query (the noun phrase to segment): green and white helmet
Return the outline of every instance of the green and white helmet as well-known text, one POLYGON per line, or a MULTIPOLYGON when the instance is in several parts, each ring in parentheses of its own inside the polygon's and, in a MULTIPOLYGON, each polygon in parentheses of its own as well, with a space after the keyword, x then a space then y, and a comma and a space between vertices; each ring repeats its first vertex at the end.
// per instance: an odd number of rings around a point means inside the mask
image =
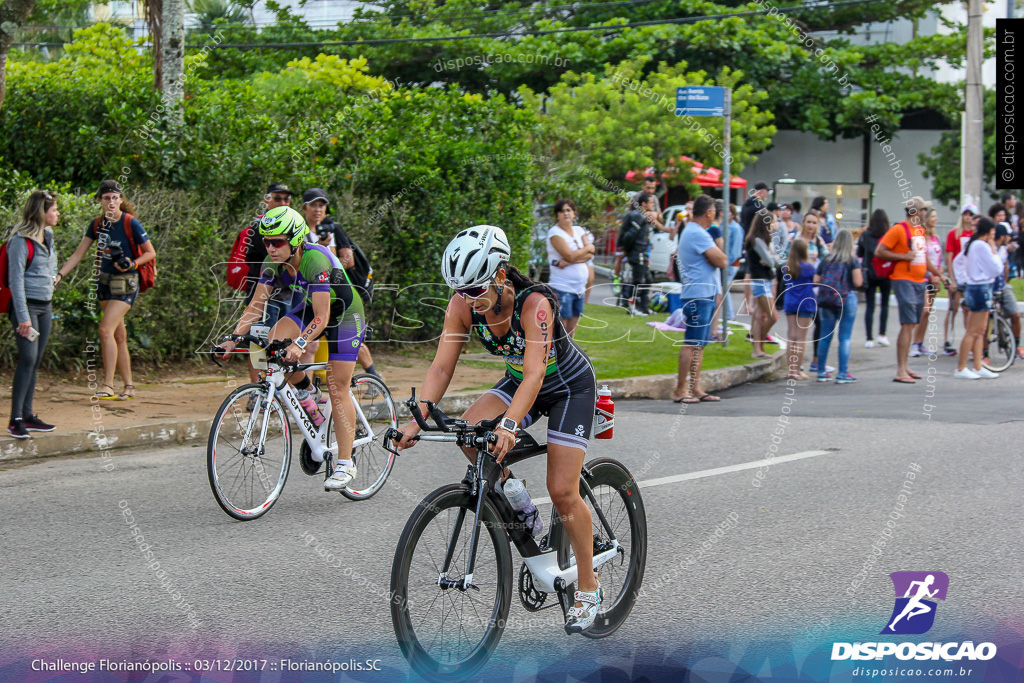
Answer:
POLYGON ((310 231, 302 215, 290 207, 280 206, 270 210, 260 219, 259 228, 260 235, 266 237, 278 236, 288 238, 292 247, 299 247, 305 240, 310 231))

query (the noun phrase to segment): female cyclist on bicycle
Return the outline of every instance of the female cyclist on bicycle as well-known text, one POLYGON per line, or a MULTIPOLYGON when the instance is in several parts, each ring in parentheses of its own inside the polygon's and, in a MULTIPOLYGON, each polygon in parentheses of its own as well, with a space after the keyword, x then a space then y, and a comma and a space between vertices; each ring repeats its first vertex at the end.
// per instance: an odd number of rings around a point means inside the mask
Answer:
MULTIPOLYGON (((591 361, 565 332, 558 315, 558 299, 546 285, 535 283, 508 264, 511 256, 508 240, 500 228, 481 224, 458 233, 444 251, 441 270, 446 283, 457 292, 448 303, 438 349, 423 384, 421 400, 439 402, 447 389, 471 329, 476 331, 488 352, 506 358, 506 376, 480 398, 462 416, 473 424, 505 415, 497 428, 494 449, 499 464, 515 443, 517 428, 529 426, 540 414, 549 414, 547 489, 567 531, 580 569, 574 607, 568 611, 567 630, 580 632, 593 625, 602 596, 597 578, 592 569, 593 546, 591 513, 579 494, 579 480, 595 413, 596 379, 591 361)), ((411 448, 420 429, 414 422, 402 428, 403 437, 397 449, 411 448)), ((471 462, 475 460, 473 449, 464 449, 471 462)))
MULTIPOLYGON (((334 256, 324 247, 305 242, 309 229, 302 216, 290 207, 282 206, 270 210, 260 219, 259 232, 269 253, 254 295, 233 332, 237 335, 247 334, 254 323, 261 319, 263 309, 275 290, 292 290, 294 307, 278 321, 270 332, 270 341, 289 338, 294 342, 285 349, 285 360, 297 363, 308 343, 323 338, 329 346, 327 380, 335 420, 334 427, 337 444, 336 463, 327 467, 328 475, 324 483, 325 490, 342 491, 357 473, 351 457, 356 421, 355 411, 348 393, 358 352, 365 330, 362 301, 334 256)), ((301 392, 310 390, 311 382, 303 371, 289 375, 289 382, 301 392)), ((307 396, 301 403, 318 427, 324 420, 311 396, 307 396)), ((221 343, 225 359, 237 345, 233 340, 221 343)))

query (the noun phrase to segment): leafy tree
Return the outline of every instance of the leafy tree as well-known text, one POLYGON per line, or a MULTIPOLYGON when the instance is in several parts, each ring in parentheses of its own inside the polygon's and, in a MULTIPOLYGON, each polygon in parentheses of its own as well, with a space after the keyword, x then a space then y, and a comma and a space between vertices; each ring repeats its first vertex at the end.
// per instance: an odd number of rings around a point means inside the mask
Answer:
POLYGON ((685 154, 711 164, 721 164, 725 152, 721 142, 723 119, 675 117, 676 88, 689 85, 720 85, 733 88, 733 116, 730 154, 734 171, 749 163, 757 152, 767 147, 776 131, 771 114, 759 108, 768 96, 742 83, 744 74, 724 68, 715 80, 703 73, 688 71, 686 64, 661 64, 651 71, 645 69, 644 60, 605 67, 602 75, 569 73, 543 97, 525 87, 520 91, 526 106, 547 111, 535 131, 535 158, 542 166, 538 183, 554 195, 567 193, 577 198, 577 203, 593 206, 622 205, 626 172, 652 166, 674 174, 676 183, 689 184, 693 175, 680 157, 685 154))
MULTIPOLYGON (((377 73, 406 84, 454 83, 469 91, 514 94, 523 84, 538 94, 558 84, 565 73, 602 73, 605 65, 646 59, 645 69, 654 70, 659 63, 685 63, 693 72, 719 73, 724 66, 743 73, 745 83, 765 92, 779 127, 810 131, 823 139, 860 136, 871 128, 865 120, 870 114, 896 129, 904 113, 930 107, 951 118, 957 86, 933 82, 926 70, 941 63, 960 64, 964 58, 966 39, 964 26, 952 26, 950 35, 920 36, 905 45, 884 42, 865 46, 854 45, 847 35, 872 22, 922 18, 934 5, 923 0, 877 0, 851 6, 807 5, 801 0, 781 0, 767 4, 696 0, 658 0, 641 4, 610 2, 552 6, 518 2, 492 2, 482 7, 470 0, 449 0, 437 3, 418 0, 393 0, 373 4, 376 9, 359 9, 353 22, 328 31, 313 31, 293 17, 276 32, 234 26, 228 33, 229 41, 245 42, 373 40, 506 33, 507 37, 369 45, 311 47, 344 57, 366 56, 377 73), (589 28, 605 30, 530 36, 529 31, 589 28), (625 23, 690 20, 694 22, 620 28, 625 23), (529 61, 482 61, 487 56, 529 56, 529 61), (740 18, 716 18, 729 13, 747 13, 740 18), (768 11, 773 6, 792 13, 768 11)), ((268 51, 219 50, 212 66, 234 76, 302 55, 305 47, 268 51)))
MULTIPOLYGON (((947 204, 958 204, 961 200, 961 168, 960 164, 962 139, 959 116, 957 117, 951 130, 943 132, 939 142, 928 152, 919 154, 918 159, 924 168, 923 176, 932 179, 932 196, 947 204)), ((987 180, 982 192, 987 192, 992 199, 998 199, 1001 192, 1010 189, 994 182, 996 178, 997 151, 996 146, 997 116, 997 92, 993 89, 987 89, 984 98, 984 107, 983 178, 987 180)), ((980 206, 981 211, 987 210, 987 206, 980 206)))
POLYGON ((7 83, 6 66, 9 51, 19 25, 23 24, 33 10, 36 0, 3 0, 0 4, 0 107, 2 107, 6 94, 7 83))

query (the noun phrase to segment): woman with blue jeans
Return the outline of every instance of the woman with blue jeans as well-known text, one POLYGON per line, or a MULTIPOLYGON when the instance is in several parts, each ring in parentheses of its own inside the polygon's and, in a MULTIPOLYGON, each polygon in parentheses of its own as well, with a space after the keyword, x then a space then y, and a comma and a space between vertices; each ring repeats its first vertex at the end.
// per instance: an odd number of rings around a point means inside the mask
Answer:
POLYGON ((11 417, 8 429, 9 435, 19 439, 31 438, 30 431, 52 432, 56 427, 44 422, 33 413, 33 402, 38 370, 51 331, 52 311, 51 305, 57 268, 57 257, 54 247, 53 227, 57 225, 59 214, 55 198, 47 191, 36 191, 30 195, 23 212, 22 220, 16 227, 7 247, 8 282, 11 292, 10 319, 14 328, 18 355, 13 382, 11 417))
POLYGON ((671 397, 675 403, 692 403, 720 401, 719 397, 703 392, 700 386, 700 374, 704 347, 709 343, 715 312, 716 283, 720 281, 720 269, 728 265, 727 256, 716 244, 707 230, 715 219, 714 201, 710 196, 702 194, 695 199, 690 221, 681 233, 676 258, 682 286, 681 292, 686 331, 683 345, 680 350, 677 385, 671 397))
POLYGON ((843 303, 839 309, 821 304, 820 292, 818 312, 821 323, 821 335, 818 342, 817 354, 818 358, 818 382, 825 382, 829 380, 829 374, 826 369, 828 355, 832 337, 838 327, 838 350, 839 360, 836 384, 854 383, 856 379, 848 371, 851 348, 851 339, 858 307, 856 288, 863 286, 863 274, 859 263, 854 257, 854 245, 851 233, 843 228, 835 237, 830 254, 819 264, 817 273, 814 278, 816 284, 824 282, 826 275, 831 273, 834 269, 843 269, 838 279, 841 283, 838 293, 843 303))

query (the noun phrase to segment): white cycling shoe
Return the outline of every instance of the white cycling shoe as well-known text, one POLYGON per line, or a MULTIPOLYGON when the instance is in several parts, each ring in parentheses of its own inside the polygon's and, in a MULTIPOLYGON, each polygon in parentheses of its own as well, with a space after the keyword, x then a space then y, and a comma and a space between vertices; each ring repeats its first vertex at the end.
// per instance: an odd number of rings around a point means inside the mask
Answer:
POLYGON ((603 591, 598 583, 598 589, 594 592, 574 591, 574 602, 581 603, 582 607, 573 606, 568 609, 565 627, 566 634, 581 633, 591 627, 596 619, 603 596, 603 591))
POLYGON ((333 474, 324 480, 324 489, 327 491, 340 491, 346 488, 347 486, 357 474, 357 469, 355 464, 348 465, 340 464, 335 466, 333 474))

